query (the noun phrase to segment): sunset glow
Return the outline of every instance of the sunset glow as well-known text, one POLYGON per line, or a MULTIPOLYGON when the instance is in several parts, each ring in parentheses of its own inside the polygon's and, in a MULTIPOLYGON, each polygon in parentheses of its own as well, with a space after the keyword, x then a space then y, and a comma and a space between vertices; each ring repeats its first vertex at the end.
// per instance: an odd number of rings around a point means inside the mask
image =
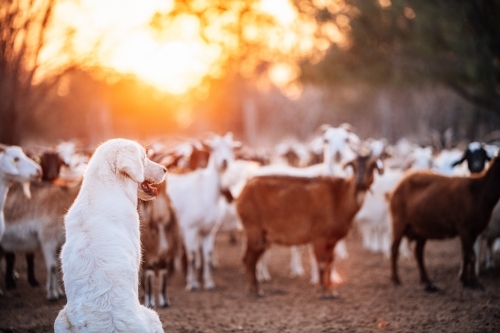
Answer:
MULTIPOLYGON (((59 41, 50 43, 43 51, 41 58, 48 64, 55 59, 63 61, 57 51, 65 34, 71 33, 72 39, 71 48, 76 57, 86 57, 85 62, 94 67, 108 68, 123 74, 131 74, 165 92, 180 94, 200 84, 205 76, 217 77, 223 74, 217 63, 229 56, 217 44, 208 44, 200 35, 199 19, 191 15, 179 15, 165 28, 159 32, 151 26, 151 21, 155 13, 166 14, 173 9, 173 0, 152 0, 148 1, 132 0, 64 0, 55 10, 54 28, 50 31, 51 39, 59 41)), ((244 36, 249 40, 267 39, 269 47, 296 52, 303 53, 314 46, 313 37, 307 38, 298 35, 304 32, 313 36, 315 26, 305 26, 301 29, 297 29, 298 13, 289 0, 261 0, 253 9, 273 16, 281 27, 267 33, 257 25, 248 25, 244 31, 244 36)), ((280 86, 286 85, 286 81, 297 77, 296 67, 284 65, 282 60, 270 73, 270 80, 280 86)), ((226 46, 231 49, 231 36, 225 36, 222 32, 214 30, 209 32, 217 40, 225 41, 226 46)), ((340 39, 338 31, 332 31, 332 40, 340 39)), ((220 24, 225 24, 222 18, 220 24)))

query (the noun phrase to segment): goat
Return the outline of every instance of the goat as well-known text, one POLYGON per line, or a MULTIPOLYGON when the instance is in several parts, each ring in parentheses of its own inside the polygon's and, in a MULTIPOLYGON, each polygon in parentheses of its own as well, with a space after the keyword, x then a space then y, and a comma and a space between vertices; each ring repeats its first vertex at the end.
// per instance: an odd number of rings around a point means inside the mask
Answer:
POLYGON ((185 247, 187 260, 186 289, 195 290, 200 289, 195 273, 201 266, 200 247, 203 252, 203 280, 205 289, 210 290, 216 288, 212 277, 210 265, 212 258, 215 236, 221 220, 224 199, 221 186, 221 174, 234 159, 233 148, 239 144, 234 142, 231 133, 227 133, 223 138, 215 134, 206 142, 211 151, 207 167, 183 174, 168 173, 167 178, 167 191, 177 215, 185 247))
POLYGON ((463 155, 461 159, 457 161, 452 164, 453 167, 458 165, 466 161, 469 169, 472 174, 476 173, 480 173, 485 167, 485 163, 491 160, 491 158, 481 143, 475 142, 471 142, 468 146, 463 155))
MULTIPOLYGON (((4 211, 8 192, 13 183, 23 183, 23 193, 28 198, 31 194, 27 185, 31 181, 40 180, 42 173, 40 166, 25 155, 21 147, 0 145, 0 148, 5 152, 0 152, 0 240, 3 238, 6 228, 5 216, 4 211)), ((3 253, 4 249, 0 248, 0 260, 3 253)), ((0 290, 0 296, 2 293, 1 288, 0 290)), ((6 273, 6 277, 10 274, 6 273)))
POLYGON ((490 221, 487 227, 484 232, 479 235, 474 247, 477 258, 476 262, 475 271, 476 275, 479 275, 480 265, 481 244, 483 240, 486 241, 485 266, 486 269, 490 269, 495 267, 493 251, 494 244, 497 239, 500 238, 500 202, 495 205, 492 213, 490 221))
POLYGON ((158 191, 158 195, 155 200, 146 202, 141 200, 139 202, 139 211, 142 223, 141 228, 142 259, 141 264, 141 283, 144 294, 144 303, 146 307, 154 308, 155 304, 153 288, 155 275, 160 275, 158 301, 160 307, 169 307, 170 303, 167 293, 167 280, 173 273, 175 259, 180 252, 182 240, 176 215, 166 191, 166 181, 155 186, 158 191))
MULTIPOLYGON (((38 156, 36 158, 40 165, 42 172, 41 180, 47 182, 53 182, 59 177, 61 168, 63 165, 67 165, 58 152, 51 150, 45 150, 38 156)), ((7 289, 16 289, 15 279, 14 278, 18 274, 14 271, 15 257, 15 252, 5 251, 6 269, 6 285, 7 289)), ((28 280, 31 286, 38 286, 39 284, 34 273, 34 252, 28 252, 25 254, 27 265, 28 280)))
MULTIPOLYGON (((255 172, 254 176, 271 175, 285 175, 301 177, 315 177, 321 175, 330 175, 340 177, 345 177, 349 175, 342 166, 348 161, 352 160, 355 155, 354 150, 357 149, 360 143, 359 137, 354 133, 351 125, 345 123, 337 127, 333 127, 327 124, 321 125, 317 132, 321 135, 323 146, 323 162, 306 167, 300 168, 284 165, 270 165, 260 168, 255 172)), ((293 276, 305 274, 298 248, 292 246, 290 266, 293 276)), ((312 248, 309 246, 309 252, 311 264, 311 283, 315 284, 319 282, 318 270, 312 248)), ((337 256, 343 259, 348 256, 345 241, 341 240, 335 248, 337 256)), ((259 276, 263 276, 267 281, 270 276, 264 264, 259 264, 259 276), (260 272, 261 268, 265 271, 260 272)), ((331 277, 333 281, 339 282, 341 279, 334 268, 331 277)), ((265 255, 262 261, 265 262, 266 258, 265 255)))
MULTIPOLYGON (((368 250, 375 253, 381 252, 388 257, 390 256, 391 237, 392 231, 387 196, 388 193, 392 192, 404 175, 405 170, 388 168, 383 175, 375 175, 375 179, 370 191, 366 196, 362 207, 355 218, 356 222, 359 226, 363 237, 363 247, 368 250)), ((430 147, 415 147, 407 156, 403 168, 415 170, 428 170, 432 164, 432 151, 430 147)), ((383 158, 384 152, 382 141, 374 140, 369 143, 373 154, 379 158, 383 158)), ((408 244, 401 244, 400 248, 405 258, 409 257, 408 244)))
POLYGON ((51 182, 57 179, 59 176, 61 168, 65 163, 59 154, 59 153, 50 150, 42 153, 40 157, 40 165, 42 169, 42 181, 49 181, 51 182))
MULTIPOLYGON (((60 287, 58 275, 58 264, 57 255, 58 249, 65 243, 65 231, 63 221, 63 217, 78 194, 80 185, 68 187, 44 183, 31 183, 31 200, 25 197, 20 186, 14 186, 8 195, 5 207, 6 230, 0 244, 6 252, 24 252, 32 253, 41 247, 44 256, 47 272, 46 292, 48 300, 55 300, 64 295, 60 287)), ((8 290, 16 287, 13 275, 14 257, 11 253, 7 259, 6 283, 8 290)), ((33 258, 28 255, 28 280, 33 287, 39 284, 34 277, 33 270, 33 258)))
POLYGON ((390 208, 393 226, 393 240, 391 250, 391 259, 392 279, 395 284, 400 284, 397 268, 398 251, 400 242, 403 236, 416 241, 415 254, 418 265, 421 282, 426 284, 425 290, 431 292, 437 290, 428 277, 424 264, 424 249, 427 239, 441 239, 459 236, 462 244, 462 271, 460 275, 460 279, 464 286, 473 288, 482 287, 474 272, 474 265, 476 258, 473 249, 473 245, 477 237, 487 226, 493 209, 500 197, 500 159, 495 157, 488 170, 479 176, 469 177, 450 177, 422 171, 409 174, 400 182, 394 191, 390 200, 390 208))
POLYGON ((333 251, 337 242, 345 237, 351 228, 353 219, 361 205, 365 194, 373 181, 373 171, 378 168, 379 174, 383 172, 376 160, 369 155, 358 157, 344 166, 352 166, 354 173, 351 178, 319 177, 259 176, 248 181, 236 203, 236 207, 247 235, 247 246, 244 258, 247 279, 251 292, 260 295, 256 273, 256 263, 263 252, 273 243, 285 245, 297 245, 311 243, 318 263, 318 270, 324 298, 336 297, 330 277, 333 260, 333 251))

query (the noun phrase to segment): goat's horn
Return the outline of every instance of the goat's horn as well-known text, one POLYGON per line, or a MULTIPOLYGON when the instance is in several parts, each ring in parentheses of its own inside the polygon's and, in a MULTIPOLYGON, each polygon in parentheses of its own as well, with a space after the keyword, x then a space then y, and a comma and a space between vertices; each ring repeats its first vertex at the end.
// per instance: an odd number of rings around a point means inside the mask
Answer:
POLYGON ((316 131, 317 134, 323 134, 327 129, 332 127, 331 125, 327 124, 322 124, 316 131))

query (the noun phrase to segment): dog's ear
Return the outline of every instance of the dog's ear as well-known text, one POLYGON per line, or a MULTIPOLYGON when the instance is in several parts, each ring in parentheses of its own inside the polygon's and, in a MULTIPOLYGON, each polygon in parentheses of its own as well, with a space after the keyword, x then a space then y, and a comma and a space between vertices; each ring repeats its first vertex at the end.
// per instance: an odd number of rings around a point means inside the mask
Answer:
POLYGON ((117 157, 117 167, 118 171, 125 174, 138 183, 142 183, 144 180, 144 171, 143 158, 140 151, 137 147, 130 146, 125 149, 119 151, 117 157))

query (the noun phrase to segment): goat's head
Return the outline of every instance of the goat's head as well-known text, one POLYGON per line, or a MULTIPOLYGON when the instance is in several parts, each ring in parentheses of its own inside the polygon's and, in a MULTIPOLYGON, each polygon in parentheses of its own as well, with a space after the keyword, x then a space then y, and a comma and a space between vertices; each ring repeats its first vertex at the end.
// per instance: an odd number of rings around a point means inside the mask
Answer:
POLYGON ((485 167, 486 162, 490 159, 487 152, 484 148, 482 144, 478 142, 473 142, 469 144, 466 153, 466 158, 468 165, 468 167, 471 173, 478 173, 482 172, 485 167))
POLYGON ((433 152, 431 147, 416 147, 411 153, 407 161, 407 168, 410 168, 422 170, 426 170, 432 168, 433 164, 433 152))
POLYGON ((352 132, 352 127, 348 124, 343 124, 338 127, 332 127, 328 125, 322 125, 320 128, 325 145, 325 160, 332 160, 337 163, 350 157, 348 155, 352 149, 356 149, 360 142, 359 138, 356 134, 352 132))
POLYGON ((40 158, 40 165, 42 169, 42 180, 49 181, 53 181, 58 178, 60 171, 61 165, 67 165, 63 160, 59 154, 59 153, 51 151, 45 151, 40 158))
POLYGON ((41 167, 34 161, 25 155, 21 147, 15 146, 8 146, 0 145, 0 151, 4 149, 4 153, 0 152, 0 173, 4 179, 8 181, 21 182, 37 181, 40 180, 42 173, 41 167))
POLYGON ((213 135, 204 143, 210 148, 211 152, 211 157, 217 169, 222 172, 227 168, 228 164, 234 161, 234 153, 233 149, 237 147, 241 146, 241 143, 233 141, 233 136, 231 132, 229 132, 224 136, 213 135))
POLYGON ((356 158, 350 162, 344 165, 344 168, 352 167, 355 179, 356 189, 358 191, 367 191, 373 183, 374 179, 374 172, 375 168, 381 176, 384 171, 382 163, 380 159, 372 155, 371 152, 362 152, 357 154, 356 158))

